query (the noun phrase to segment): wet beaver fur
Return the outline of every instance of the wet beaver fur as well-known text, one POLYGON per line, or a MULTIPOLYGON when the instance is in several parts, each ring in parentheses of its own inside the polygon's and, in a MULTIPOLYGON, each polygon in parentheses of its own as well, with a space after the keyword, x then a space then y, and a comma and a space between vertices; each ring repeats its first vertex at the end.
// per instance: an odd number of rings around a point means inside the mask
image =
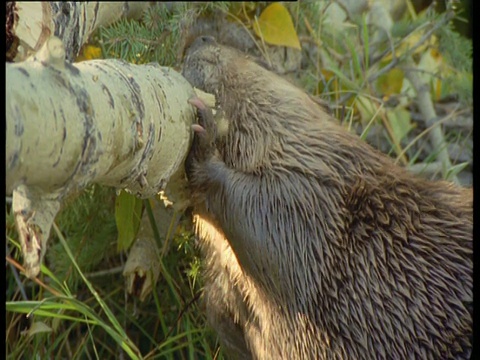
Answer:
POLYGON ((472 344, 472 271, 473 191, 443 181, 433 182, 416 177, 331 120, 328 114, 303 91, 259 65, 240 52, 217 44, 213 38, 201 37, 194 42, 186 53, 183 74, 194 86, 216 95, 217 103, 228 123, 226 134, 216 134, 215 122, 210 111, 197 99, 191 102, 198 108, 200 122, 187 163, 187 172, 195 205, 196 229, 205 259, 205 280, 204 297, 208 320, 217 331, 229 358, 282 359, 426 359, 469 358, 472 344))

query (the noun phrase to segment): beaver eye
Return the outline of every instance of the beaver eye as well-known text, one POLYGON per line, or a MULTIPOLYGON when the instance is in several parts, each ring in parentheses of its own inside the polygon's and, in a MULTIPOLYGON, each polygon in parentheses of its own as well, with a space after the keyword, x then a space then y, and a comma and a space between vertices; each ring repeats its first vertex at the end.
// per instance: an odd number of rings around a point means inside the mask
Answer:
POLYGON ((209 64, 216 65, 217 63, 214 59, 208 58, 204 58, 206 59, 201 59, 205 62, 209 64))
POLYGON ((199 60, 212 65, 217 65, 219 61, 218 60, 218 56, 217 58, 216 54, 208 54, 208 56, 202 56, 199 60))

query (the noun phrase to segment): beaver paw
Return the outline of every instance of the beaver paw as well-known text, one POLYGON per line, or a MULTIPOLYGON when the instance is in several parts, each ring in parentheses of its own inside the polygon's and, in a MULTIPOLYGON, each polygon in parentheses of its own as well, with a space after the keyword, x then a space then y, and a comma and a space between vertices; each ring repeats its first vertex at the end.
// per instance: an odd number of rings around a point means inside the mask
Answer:
POLYGON ((192 128, 194 131, 194 137, 190 151, 186 161, 187 176, 190 172, 194 163, 200 163, 204 162, 214 154, 216 150, 215 139, 216 141, 217 127, 212 110, 198 97, 189 98, 189 103, 196 107, 197 111, 198 124, 193 124, 192 128))

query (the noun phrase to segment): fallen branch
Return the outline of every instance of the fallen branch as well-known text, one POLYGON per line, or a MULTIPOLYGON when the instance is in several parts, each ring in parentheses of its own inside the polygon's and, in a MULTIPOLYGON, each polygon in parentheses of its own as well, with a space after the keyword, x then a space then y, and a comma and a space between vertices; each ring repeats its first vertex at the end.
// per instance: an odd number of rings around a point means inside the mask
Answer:
POLYGON ((63 199, 94 182, 126 190, 142 198, 148 198, 165 189, 169 181, 175 182, 177 194, 185 183, 183 166, 191 141, 191 125, 195 117, 194 109, 187 100, 195 94, 189 83, 176 71, 156 64, 134 65, 118 60, 97 60, 71 64, 65 62, 65 50, 59 38, 51 38, 35 56, 22 63, 6 64, 6 194, 13 194, 13 207, 25 261, 26 274, 32 278, 38 274, 52 223, 63 199))

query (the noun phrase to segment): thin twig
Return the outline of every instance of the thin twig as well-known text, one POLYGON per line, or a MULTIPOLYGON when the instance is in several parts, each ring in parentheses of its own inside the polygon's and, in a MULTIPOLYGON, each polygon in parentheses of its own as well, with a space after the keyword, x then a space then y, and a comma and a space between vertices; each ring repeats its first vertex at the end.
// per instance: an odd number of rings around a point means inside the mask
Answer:
MULTIPOLYGON (((18 287, 23 299, 26 301, 28 301, 28 297, 25 290, 24 286, 21 280, 17 270, 11 263, 9 263, 9 267, 10 267, 18 287)), ((10 251, 7 243, 6 245, 6 255, 7 253, 9 257, 10 255, 10 251)))
MULTIPOLYGON (((412 58, 408 57, 405 62, 406 67, 404 69, 405 75, 412 85, 417 94, 417 103, 420 111, 426 122, 427 126, 438 121, 429 89, 429 85, 421 79, 416 71, 417 67, 412 58)), ((441 126, 435 126, 429 133, 429 138, 434 148, 438 149, 438 158, 443 165, 442 175, 446 178, 449 170, 452 166, 444 137, 443 131, 441 126)), ((449 179, 458 185, 459 183, 457 176, 452 174, 449 179)))
MULTIPOLYGON (((403 56, 403 58, 407 58, 414 54, 419 47, 425 42, 440 28, 445 25, 454 18, 455 14, 453 11, 450 11, 445 14, 443 18, 436 23, 427 31, 423 35, 416 44, 409 48, 403 56)), ((400 62, 401 58, 396 57, 394 53, 392 53, 393 60, 387 65, 370 76, 367 80, 370 83, 376 80, 376 79, 390 70, 400 62)), ((382 58, 387 55, 388 50, 382 54, 381 54, 372 60, 372 64, 376 63, 382 59, 382 58)), ((401 41, 404 42, 405 38, 401 41)))
MULTIPOLYGON (((56 296, 63 296, 61 293, 47 285, 37 278, 33 278, 35 279, 30 279, 51 293, 56 296)), ((25 268, 9 256, 6 256, 6 261, 12 265, 23 273, 25 273, 25 268)))
MULTIPOLYGON (((435 23, 433 25, 429 30, 425 32, 418 42, 406 51, 401 57, 397 57, 393 51, 392 54, 392 60, 391 62, 368 77, 365 82, 368 83, 372 83, 381 76, 389 71, 399 64, 402 60, 407 59, 413 55, 417 49, 432 36, 432 34, 440 28, 445 25, 455 17, 454 11, 447 11, 442 19, 435 23)), ((370 66, 375 64, 386 56, 392 50, 388 49, 370 61, 370 66)), ((339 103, 344 103, 354 95, 354 93, 348 93, 338 100, 339 103)), ((397 46, 397 47, 409 37, 407 35, 397 46)), ((362 87, 366 84, 365 83, 360 86, 362 87)), ((373 53, 372 49, 370 52, 373 53)), ((417 29, 413 31, 417 31, 417 29)))
POLYGON ((93 278, 98 277, 115 274, 122 272, 124 268, 123 264, 122 266, 118 266, 110 269, 96 271, 96 272, 89 273, 85 273, 85 276, 88 278, 93 278))

